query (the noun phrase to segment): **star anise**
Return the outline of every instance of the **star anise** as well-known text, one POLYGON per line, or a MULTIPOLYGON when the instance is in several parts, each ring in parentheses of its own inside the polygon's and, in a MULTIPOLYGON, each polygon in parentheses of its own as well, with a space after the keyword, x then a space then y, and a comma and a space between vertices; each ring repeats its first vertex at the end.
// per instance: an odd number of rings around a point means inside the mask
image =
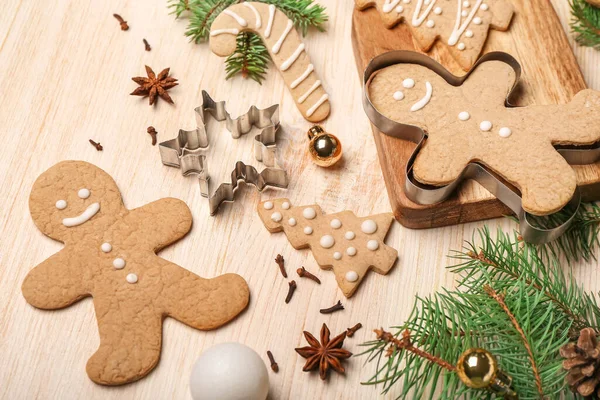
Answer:
POLYGON ((324 323, 320 333, 320 342, 310 333, 306 331, 303 332, 306 339, 310 346, 294 349, 297 353, 307 360, 302 371, 310 371, 319 367, 320 377, 323 380, 327 379, 329 368, 333 369, 339 373, 344 375, 345 371, 340 360, 346 359, 352 356, 352 353, 342 348, 347 332, 341 334, 330 340, 330 331, 324 323))
POLYGON ((139 85, 130 95, 144 96, 144 97, 148 96, 150 105, 154 104, 158 96, 171 104, 175 103, 166 91, 171 88, 178 85, 177 79, 168 76, 170 68, 167 68, 161 71, 157 76, 149 66, 145 66, 146 72, 148 77, 134 77, 131 79, 139 85))

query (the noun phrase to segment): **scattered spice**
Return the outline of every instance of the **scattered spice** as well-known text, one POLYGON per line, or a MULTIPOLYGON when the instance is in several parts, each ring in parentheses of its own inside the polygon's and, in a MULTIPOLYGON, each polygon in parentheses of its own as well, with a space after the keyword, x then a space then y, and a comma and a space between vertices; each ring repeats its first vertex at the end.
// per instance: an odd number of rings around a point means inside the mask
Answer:
POLYGON ((147 40, 144 38, 143 37, 143 42, 145 47, 145 51, 151 51, 152 48, 151 47, 147 40))
POLYGON ((297 269, 297 272, 300 277, 305 277, 316 282, 316 283, 321 284, 321 281, 316 276, 309 272, 302 266, 301 268, 297 269))
POLYGON ((320 312, 322 314, 328 314, 333 313, 337 311, 344 310, 344 306, 341 303, 341 301, 339 301, 333 306, 325 309, 321 309, 320 312))
POLYGON ((147 129, 147 133, 151 135, 152 139, 152 146, 156 145, 157 141, 157 132, 153 126, 149 126, 147 129))
POLYGON ((169 76, 170 67, 161 71, 157 76, 149 66, 145 66, 147 77, 133 77, 132 80, 140 86, 129 95, 149 97, 149 104, 152 105, 156 102, 157 97, 159 96, 164 100, 171 104, 175 103, 166 91, 178 85, 177 79, 169 76))
POLYGON ((117 20, 120 24, 121 30, 126 31, 129 29, 128 23, 118 14, 113 14, 113 15, 117 20))
POLYGON ((275 360, 271 351, 267 351, 267 355, 269 359, 271 365, 270 366, 272 370, 276 373, 280 370, 279 369, 278 365, 275 360))
POLYGON ((95 140, 89 139, 90 144, 91 144, 95 147, 97 151, 101 151, 103 150, 103 146, 98 142, 93 141, 95 140))
POLYGON ((352 327, 347 329, 347 337, 353 337, 354 333, 363 327, 361 323, 357 323, 356 325, 352 327))
POLYGON ((285 269, 285 261, 282 255, 278 254, 276 258, 275 257, 275 261, 278 265, 282 275, 283 275, 283 277, 287 278, 287 273, 285 269))
POLYGON ((290 301, 293 295, 293 294, 297 287, 296 282, 293 280, 289 282, 289 290, 285 300, 285 302, 287 305, 290 301))
POLYGON ((341 374, 345 374, 345 369, 341 364, 341 360, 350 358, 352 353, 342 348, 346 335, 346 331, 330 340, 330 329, 323 323, 320 334, 320 343, 310 332, 304 331, 303 333, 310 346, 294 349, 298 354, 307 360, 302 371, 310 371, 319 367, 320 379, 325 380, 328 376, 328 372, 330 368, 341 374))

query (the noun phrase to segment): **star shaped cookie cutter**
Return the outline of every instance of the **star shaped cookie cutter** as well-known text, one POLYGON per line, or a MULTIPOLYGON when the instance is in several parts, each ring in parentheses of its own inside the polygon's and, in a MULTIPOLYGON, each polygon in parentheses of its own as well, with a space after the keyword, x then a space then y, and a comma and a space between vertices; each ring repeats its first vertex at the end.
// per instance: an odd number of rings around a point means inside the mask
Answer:
POLYGON ((215 216, 222 202, 233 202, 238 185, 239 180, 254 185, 259 192, 269 187, 287 188, 289 181, 286 171, 279 167, 275 159, 276 137, 279 126, 279 105, 274 105, 262 110, 252 105, 247 113, 233 119, 227 111, 225 101, 215 102, 206 91, 202 91, 203 104, 195 109, 197 127, 193 130, 180 130, 177 137, 159 144, 159 149, 163 165, 180 168, 183 176, 198 175, 202 196, 209 199, 210 215, 215 216), (207 119, 210 117, 220 122, 225 121, 227 130, 231 133, 233 139, 237 139, 251 130, 254 125, 262 131, 254 137, 254 158, 266 166, 259 174, 256 168, 241 161, 237 161, 231 173, 231 182, 222 182, 211 196, 209 186, 210 177, 206 159, 206 155, 209 149, 209 139, 207 131, 207 119))
MULTIPOLYGON (((581 194, 579 188, 575 189, 574 195, 563 209, 567 211, 568 216, 558 225, 551 228, 547 228, 536 222, 536 217, 523 210, 520 191, 501 177, 482 164, 474 161, 468 163, 456 180, 447 185, 438 187, 426 185, 418 182, 413 175, 413 166, 417 155, 423 146, 427 136, 421 128, 411 125, 406 125, 387 118, 377 110, 371 101, 367 88, 372 77, 380 70, 392 65, 403 63, 419 64, 430 69, 452 84, 458 85, 465 81, 480 63, 492 60, 502 61, 512 67, 516 75, 515 83, 509 91, 505 101, 507 106, 511 106, 510 97, 518 84, 521 73, 521 67, 517 60, 507 53, 499 52, 490 52, 481 57, 467 74, 461 77, 454 76, 440 64, 426 55, 410 51, 399 50, 388 52, 373 58, 365 70, 363 76, 363 107, 372 124, 382 133, 389 136, 413 142, 417 145, 406 164, 404 192, 410 200, 419 204, 430 205, 442 202, 452 195, 462 181, 470 179, 475 180, 513 211, 520 221, 520 233, 524 240, 530 243, 539 244, 550 242, 561 236, 571 225, 581 203, 581 194)), ((600 143, 589 146, 554 146, 570 165, 590 164, 600 160, 600 143)))

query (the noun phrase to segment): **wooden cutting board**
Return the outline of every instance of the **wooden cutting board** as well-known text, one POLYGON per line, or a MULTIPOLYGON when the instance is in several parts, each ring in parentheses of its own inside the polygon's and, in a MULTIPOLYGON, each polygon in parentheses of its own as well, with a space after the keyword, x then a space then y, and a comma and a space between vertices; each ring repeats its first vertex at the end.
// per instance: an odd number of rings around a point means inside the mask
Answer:
MULTIPOLYGON (((515 14, 507 32, 490 31, 484 52, 503 51, 512 55, 520 62, 523 71, 520 84, 514 100, 517 105, 566 103, 579 91, 585 88, 586 84, 556 13, 549 0, 512 0, 515 7, 515 14)), ((390 137, 382 134, 372 126, 380 162, 394 215, 402 225, 412 228, 428 228, 462 223, 497 217, 512 213, 509 209, 501 203, 489 192, 474 181, 465 181, 451 198, 437 205, 424 206, 411 202, 404 193, 405 168, 407 161, 416 145, 411 142, 390 137)), ((363 11, 354 10, 353 18, 352 39, 358 72, 362 83, 362 73, 372 58, 389 50, 416 50, 411 34, 404 22, 391 29, 385 27, 377 10, 371 8, 363 11)), ((600 163, 574 167, 584 200, 597 199, 600 186, 600 163)), ((428 54, 456 75, 465 74, 439 40, 428 54)))

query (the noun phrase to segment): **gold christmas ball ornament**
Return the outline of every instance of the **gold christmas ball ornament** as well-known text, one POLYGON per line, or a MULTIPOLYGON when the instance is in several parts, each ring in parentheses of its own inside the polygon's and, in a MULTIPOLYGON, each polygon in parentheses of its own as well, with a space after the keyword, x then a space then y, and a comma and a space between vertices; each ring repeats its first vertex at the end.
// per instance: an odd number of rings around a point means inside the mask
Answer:
POLYGON ((517 394, 511 388, 512 378, 499 369, 496 358, 487 350, 479 348, 471 348, 463 353, 459 359, 456 367, 459 378, 467 387, 477 389, 486 389, 496 394, 502 395, 508 399, 518 399, 517 394))
POLYGON ((341 159, 342 155, 342 147, 341 143, 337 137, 327 132, 320 125, 315 125, 309 129, 308 136, 310 140, 309 147, 309 152, 313 161, 319 166, 324 167, 331 167, 341 159))

